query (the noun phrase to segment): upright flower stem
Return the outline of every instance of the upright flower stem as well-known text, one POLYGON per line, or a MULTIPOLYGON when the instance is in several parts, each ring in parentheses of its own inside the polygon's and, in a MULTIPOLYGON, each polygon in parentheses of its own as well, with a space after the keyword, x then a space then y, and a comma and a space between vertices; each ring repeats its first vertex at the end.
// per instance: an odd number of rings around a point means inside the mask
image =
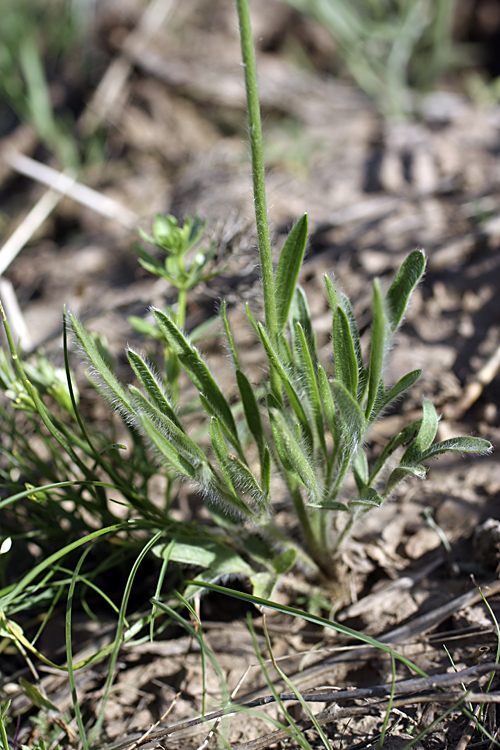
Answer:
POLYGON ((242 56, 244 70, 251 151, 254 201, 261 267, 266 325, 268 332, 273 343, 277 343, 278 331, 274 287, 274 279, 265 187, 265 178, 262 143, 262 134, 255 59, 249 11, 248 0, 236 0, 239 22, 242 56))

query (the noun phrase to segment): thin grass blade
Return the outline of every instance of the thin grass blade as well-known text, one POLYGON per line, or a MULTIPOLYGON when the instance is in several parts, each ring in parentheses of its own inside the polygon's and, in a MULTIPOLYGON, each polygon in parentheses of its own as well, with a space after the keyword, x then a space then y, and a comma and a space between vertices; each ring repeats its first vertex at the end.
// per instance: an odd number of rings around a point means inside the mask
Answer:
MULTIPOLYGON (((326 628, 350 637, 357 641, 365 643, 378 649, 383 652, 393 656, 396 660, 404 664, 413 672, 424 678, 429 677, 424 671, 406 657, 390 648, 387 644, 377 640, 366 634, 355 630, 330 619, 324 618, 314 614, 276 602, 258 598, 253 595, 231 589, 215 584, 208 584, 206 588, 244 601, 251 602, 260 609, 269 608, 294 617, 298 617, 314 624, 322 628, 326 628)), ((202 584, 195 584, 202 587, 202 584)))

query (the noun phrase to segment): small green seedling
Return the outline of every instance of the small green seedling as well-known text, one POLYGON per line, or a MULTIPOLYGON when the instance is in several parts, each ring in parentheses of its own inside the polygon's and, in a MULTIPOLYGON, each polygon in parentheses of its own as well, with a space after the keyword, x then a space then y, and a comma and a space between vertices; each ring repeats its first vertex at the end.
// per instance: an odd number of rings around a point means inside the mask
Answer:
MULTIPOLYGON (((225 331, 233 361, 237 403, 230 402, 184 328, 184 314, 152 309, 155 326, 198 392, 200 406, 206 417, 210 451, 193 439, 163 381, 141 353, 129 350, 128 357, 139 384, 124 388, 101 360, 94 358, 89 336, 73 315, 69 316, 77 339, 91 361, 94 377, 123 416, 145 436, 170 474, 193 485, 215 510, 212 517, 255 562, 265 562, 270 578, 259 584, 267 589, 278 573, 271 563, 278 553, 288 552, 287 565, 293 565, 294 555, 329 577, 335 576, 339 546, 357 518, 382 504, 404 479, 426 477, 425 461, 443 452, 486 453, 492 449, 489 441, 472 437, 458 437, 434 444, 439 418, 431 402, 424 398, 422 418, 409 424, 389 441, 371 466, 367 449, 370 429, 387 408, 418 380, 420 370, 411 371, 392 386, 383 379, 391 340, 403 321, 412 293, 426 269, 423 250, 415 250, 406 258, 386 293, 378 279, 374 279, 371 344, 367 358, 363 358, 359 331, 349 299, 325 276, 325 288, 332 310, 332 367, 319 359, 314 331, 305 293, 297 283, 307 241, 308 224, 306 215, 299 219, 285 243, 275 272, 272 266, 265 193, 262 141, 254 55, 247 0, 237 0, 247 95, 255 203, 266 322, 256 320, 248 308, 248 316, 268 365, 269 376, 254 389, 246 373, 232 336, 225 305, 221 308, 225 331), (284 492, 294 510, 302 539, 275 525, 272 500, 284 492), (357 489, 355 496, 346 496, 345 483, 351 473, 357 489)), ((188 218, 182 230, 171 217, 157 217, 149 242, 170 252, 164 265, 141 250, 140 263, 186 292, 192 280, 203 278, 203 259, 184 269, 179 261, 199 238, 199 225, 188 218)))

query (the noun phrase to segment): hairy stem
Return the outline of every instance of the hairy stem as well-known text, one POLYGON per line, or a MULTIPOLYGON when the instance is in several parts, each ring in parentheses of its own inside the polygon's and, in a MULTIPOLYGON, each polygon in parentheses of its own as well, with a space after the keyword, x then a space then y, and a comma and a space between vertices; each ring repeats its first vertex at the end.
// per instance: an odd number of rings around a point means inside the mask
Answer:
POLYGON ((255 59, 248 4, 248 0, 236 0, 240 31, 242 57, 244 70, 252 163, 252 169, 254 201, 261 267, 266 324, 271 340, 276 344, 277 336, 277 320, 274 287, 274 280, 265 187, 265 178, 262 143, 262 134, 255 59))

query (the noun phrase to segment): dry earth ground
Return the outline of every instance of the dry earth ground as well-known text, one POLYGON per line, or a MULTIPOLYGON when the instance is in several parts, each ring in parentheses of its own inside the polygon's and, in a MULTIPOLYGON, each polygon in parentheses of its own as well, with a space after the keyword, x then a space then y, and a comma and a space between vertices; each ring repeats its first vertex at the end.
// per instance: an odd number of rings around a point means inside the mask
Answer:
MULTIPOLYGON (((277 253, 293 221, 307 210, 312 231, 301 280, 307 292, 323 353, 327 359, 330 318, 321 275, 331 273, 350 296, 365 328, 369 325, 370 280, 377 274, 389 282, 406 253, 421 245, 428 255, 428 268, 392 354, 388 381, 418 367, 425 371, 418 386, 374 434, 374 449, 419 410, 422 395, 430 397, 442 415, 438 438, 471 433, 500 443, 500 381, 498 377, 500 334, 500 108, 479 108, 454 91, 428 96, 419 123, 383 124, 371 103, 349 85, 295 64, 297 48, 307 46, 318 66, 332 44, 323 30, 270 0, 252 2, 266 142, 268 200, 277 253)), ((186 3, 155 2, 149 22, 137 0, 102 3, 95 24, 104 83, 94 92, 76 92, 88 102, 78 123, 80 138, 99 120, 107 137, 108 160, 86 172, 81 181, 119 204, 108 218, 65 196, 4 273, 15 289, 33 349, 41 345, 57 361, 61 356, 61 309, 65 303, 95 329, 106 333, 118 358, 131 337, 127 316, 173 299, 170 289, 140 271, 133 249, 136 222, 147 230, 156 212, 205 215, 218 246, 218 263, 230 266, 212 285, 199 289, 190 301, 188 328, 214 313, 221 298, 229 299, 232 324, 258 378, 260 358, 245 324, 244 301, 258 307, 258 266, 252 226, 251 182, 245 133, 244 95, 234 8, 225 0, 212 0, 209 13, 201 0, 186 3)), ((458 669, 495 656, 496 640, 493 620, 481 603, 467 604, 459 597, 474 588, 471 575, 479 582, 496 581, 500 552, 500 465, 496 455, 472 460, 445 458, 434 462, 426 482, 408 484, 394 501, 365 519, 345 551, 346 592, 329 591, 340 621, 378 637, 409 621, 418 624, 392 640, 424 670, 442 673, 452 670, 442 645, 446 645, 458 669), (427 507, 452 548, 447 556, 438 532, 420 515, 427 507), (473 544, 479 528, 489 519, 478 544, 473 544), (428 621, 412 620, 427 612, 436 614, 428 621)), ((201 666, 199 652, 189 638, 175 631, 170 639, 123 651, 102 739, 111 743, 146 730, 169 710, 167 724, 195 716, 201 711, 201 666)), ((336 651, 346 640, 278 615, 267 616, 275 656, 300 689, 324 685, 366 687, 391 681, 390 662, 370 653, 336 651)), ((251 664, 252 668, 237 697, 262 687, 262 677, 241 610, 226 616, 227 603, 209 599, 205 611, 205 633, 233 690, 251 664)), ((47 156, 33 132, 21 126, 4 138, 0 159, 3 180, 0 195, 6 240, 47 188, 21 172, 20 152, 42 162, 47 156)), ((384 710, 332 721, 325 726, 333 748, 368 747, 382 725, 384 710)), ((383 747, 401 747, 412 723, 423 729, 444 709, 432 703, 395 709, 389 722, 396 739, 383 747)), ((416 746, 428 748, 457 747, 468 721, 456 711, 416 746)), ((233 748, 272 730, 259 718, 237 715, 224 731, 233 748)), ((105 666, 83 670, 77 687, 88 711, 98 702, 105 666)), ((71 706, 67 682, 61 677, 46 673, 43 688, 62 712, 71 706)), ((164 740, 164 748, 196 748, 208 732, 204 727, 194 736, 175 735, 164 740)), ((209 354, 227 388, 232 387, 224 355, 215 344, 209 354)), ((284 579, 280 597, 293 603, 304 582, 284 579)), ((208 673, 209 709, 217 707, 221 689, 215 675, 208 673)), ((109 636, 101 627, 94 633, 82 622, 82 647, 109 636)), ((22 716, 29 706, 12 681, 7 685, 22 716)), ((21 719, 20 741, 34 740, 27 720, 21 719)), ((265 653, 261 619, 255 620, 260 645, 265 653)), ((496 732, 495 710, 487 720, 496 732)), ((399 679, 409 675, 398 667, 399 679)))

